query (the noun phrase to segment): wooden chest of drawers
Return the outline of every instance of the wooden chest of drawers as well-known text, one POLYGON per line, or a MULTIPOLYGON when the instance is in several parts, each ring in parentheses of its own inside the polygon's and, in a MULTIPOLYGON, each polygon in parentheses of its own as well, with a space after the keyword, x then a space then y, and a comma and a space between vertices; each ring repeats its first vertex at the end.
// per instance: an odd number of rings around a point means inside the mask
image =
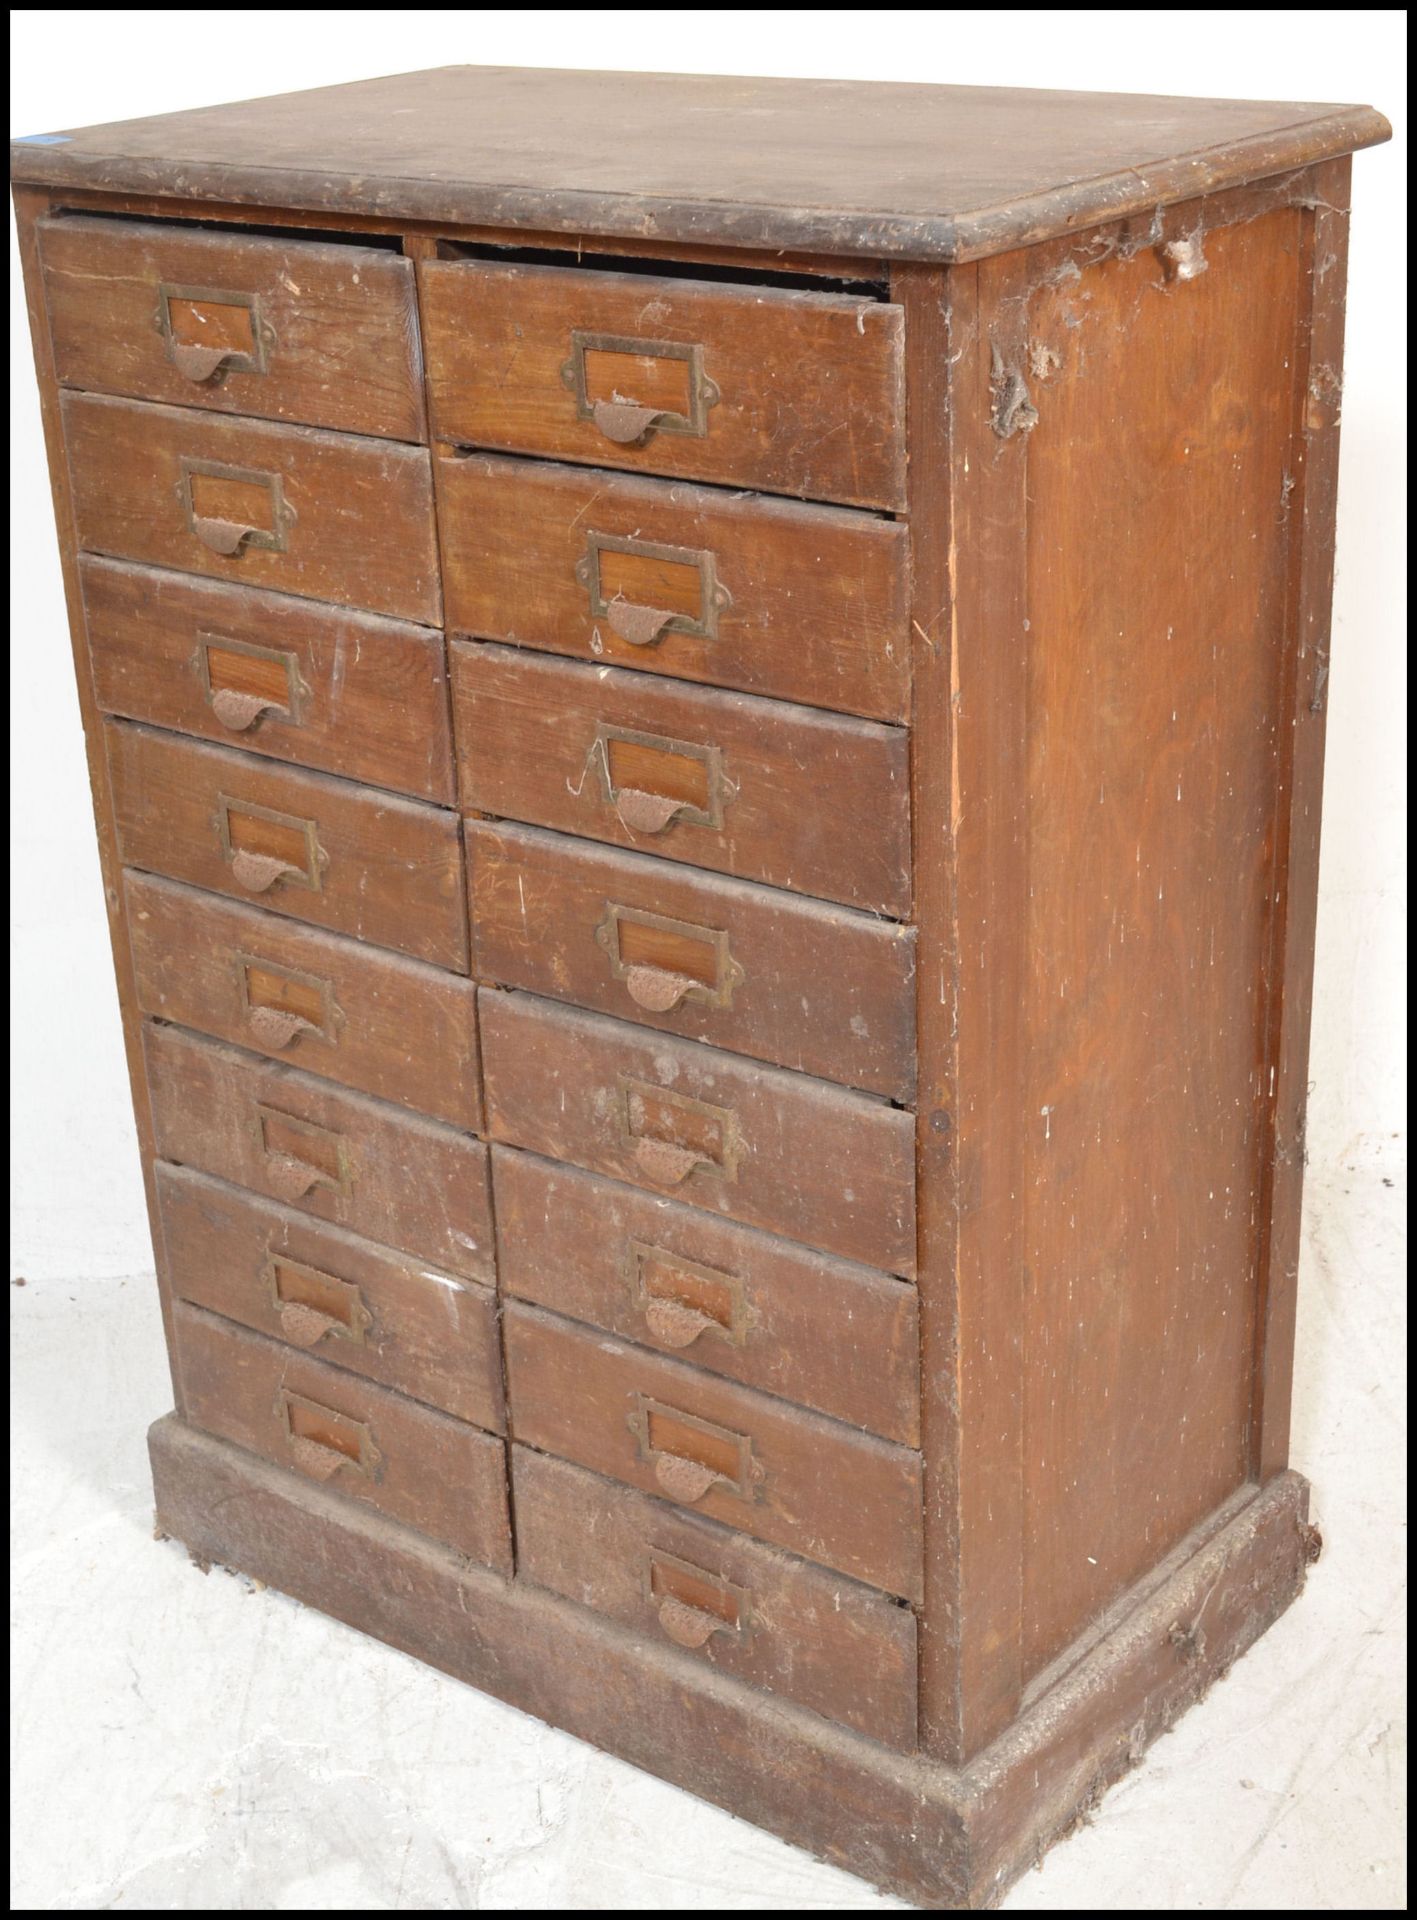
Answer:
POLYGON ((456 69, 17 143, 11 159, 177 1409, 151 1435, 161 1529, 929 1906, 987 1906, 1295 1596, 1316 1543, 1287 1443, 1331 564, 1349 154, 1386 136, 1371 109, 456 69))

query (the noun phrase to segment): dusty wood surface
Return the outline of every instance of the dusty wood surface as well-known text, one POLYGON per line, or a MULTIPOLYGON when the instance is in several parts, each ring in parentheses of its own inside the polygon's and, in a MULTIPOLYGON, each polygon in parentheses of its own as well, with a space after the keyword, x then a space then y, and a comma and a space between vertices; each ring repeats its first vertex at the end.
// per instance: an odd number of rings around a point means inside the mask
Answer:
POLYGON ((493 1149, 493 1173, 498 1233, 498 1286, 504 1296, 525 1300, 913 1447, 919 1444, 916 1300, 912 1287, 870 1270, 716 1218, 708 1213, 512 1149, 493 1149))
POLYGON ((469 822, 467 837, 474 973, 484 983, 523 988, 907 1103, 914 1090, 913 929, 747 883, 688 872, 641 855, 608 850, 530 828, 469 822))
POLYGON ((86 555, 80 562, 97 700, 107 713, 450 805, 453 783, 446 669, 441 635, 412 624, 86 555))
POLYGON ((517 649, 455 642, 451 651, 462 804, 468 811, 519 820, 902 919, 910 908, 908 738, 904 730, 756 698, 533 656, 517 649))
POLYGON ((411 441, 425 437, 413 267, 396 254, 377 249, 303 242, 295 261, 282 241, 70 217, 45 221, 39 233, 45 292, 60 384, 92 391, 411 441))
POLYGON ((888 1890, 928 1908, 987 1908, 1125 1772, 1295 1598, 1304 1581, 1307 1484, 1283 1473, 1218 1529, 1169 1559, 1112 1635, 970 1767, 960 1770, 892 1754, 778 1698, 770 1701, 712 1672, 688 1652, 656 1644, 523 1584, 510 1586, 367 1511, 266 1466, 169 1418, 152 1430, 158 1523, 204 1560, 232 1565, 725 1807, 888 1890))
POLYGON ((162 1219, 176 1294, 189 1302, 492 1432, 505 1427, 501 1355, 494 1291, 430 1269, 411 1256, 387 1249, 191 1170, 160 1162, 157 1173, 162 1219))
POLYGON ((454 971, 468 970, 460 824, 454 814, 326 775, 309 773, 124 722, 110 722, 107 728, 120 840, 125 862, 347 934, 454 971))
POLYGON ((417 1256, 458 1277, 491 1282, 494 1256, 486 1147, 471 1136, 315 1079, 309 1075, 161 1025, 148 1025, 144 1040, 159 1156, 230 1181, 417 1256))
POLYGON ((695 1653, 701 1663, 796 1702, 886 1745, 911 1752, 915 1739, 915 1622, 913 1613, 873 1591, 681 1509, 675 1510, 567 1463, 519 1446, 511 1452, 520 1573, 529 1580, 629 1627, 650 1641, 666 1640, 695 1653))
POLYGON ((63 145, 11 144, 11 178, 36 184, 222 200, 265 206, 612 235, 925 260, 971 258, 1386 140, 1389 125, 1372 108, 1012 89, 452 67, 71 132, 63 145))
POLYGON ((473 1132, 482 1124, 474 983, 437 969, 152 876, 129 873, 125 880, 139 1004, 144 1014, 199 1031, 473 1132))
POLYGON ((907 539, 900 525, 849 512, 539 463, 468 455, 442 457, 435 462, 449 630, 617 666, 773 696, 889 721, 908 717, 907 539), (627 604, 666 616, 622 637, 627 604), (676 554, 622 554, 613 546, 630 540, 676 554), (602 590, 593 597, 593 564, 602 590))

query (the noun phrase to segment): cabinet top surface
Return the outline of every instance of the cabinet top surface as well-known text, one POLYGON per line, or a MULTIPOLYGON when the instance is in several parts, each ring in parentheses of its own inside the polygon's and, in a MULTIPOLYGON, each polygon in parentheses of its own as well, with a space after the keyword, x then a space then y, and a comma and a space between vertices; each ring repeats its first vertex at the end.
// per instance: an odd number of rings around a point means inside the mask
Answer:
POLYGON ((1389 136, 1387 121, 1370 107, 925 85, 450 67, 73 131, 29 135, 11 144, 11 179, 31 185, 516 230, 926 261, 967 260, 1373 145, 1389 136))

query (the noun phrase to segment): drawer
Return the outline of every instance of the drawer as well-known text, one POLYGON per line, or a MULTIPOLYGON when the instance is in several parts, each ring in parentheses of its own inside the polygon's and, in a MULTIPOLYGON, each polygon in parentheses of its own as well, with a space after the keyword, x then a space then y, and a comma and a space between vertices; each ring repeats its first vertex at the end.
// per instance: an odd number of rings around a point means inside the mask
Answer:
POLYGON ((921 1580, 921 1472, 918 1454, 513 1301, 503 1313, 510 1428, 514 1439, 688 1508, 894 1594, 918 1600, 921 1580))
POLYGON ((138 1002, 143 1013, 285 1060, 311 1073, 473 1131, 481 1126, 480 1080, 477 1059, 475 989, 469 980, 162 880, 129 873, 125 878, 138 1002))
POLYGON ((413 265, 391 249, 182 229, 171 225, 74 217, 43 219, 36 230, 59 383, 86 390, 411 441, 425 438, 413 265))
POLYGON ((904 526, 851 512, 467 453, 439 456, 436 470, 448 627, 456 632, 891 722, 909 715, 908 545, 904 526))
POLYGON ((468 969, 460 826, 455 814, 326 776, 297 771, 261 759, 121 722, 106 727, 120 848, 125 863, 250 901, 464 974, 468 969))
POLYGON ((103 711, 448 805, 454 796, 444 643, 441 634, 407 623, 86 556, 80 565, 96 696, 103 711))
POLYGON ((914 1614, 880 1593, 556 1459, 514 1446, 512 1460, 520 1575, 655 1640, 668 1640, 720 1672, 771 1691, 898 1750, 912 1751, 916 1737, 916 1635, 914 1614))
POLYGON ((911 911, 908 742, 903 730, 779 703, 535 657, 501 646, 454 643, 452 661, 462 806, 470 812, 527 822, 903 919, 911 911))
POLYGON ((504 1444, 493 1436, 312 1357, 247 1332, 196 1308, 179 1304, 174 1313, 174 1330, 187 1419, 204 1430, 367 1505, 509 1578, 513 1569, 504 1444))
POLYGON ((68 391, 60 398, 79 546, 97 553, 320 600, 437 626, 441 613, 429 453, 421 448, 298 427, 280 426, 68 391))
POLYGON ((607 850, 539 829, 469 821, 467 827, 475 972, 480 981, 530 990, 906 1102, 914 1096, 914 929, 752 884, 694 873, 642 855, 607 850))
POLYGON ((491 1283, 494 1265, 487 1148, 471 1136, 322 1082, 287 1066, 273 1064, 170 1027, 148 1024, 143 1034, 158 1157, 216 1176, 409 1254, 460 1278, 491 1283))
POLYGON ((877 1098, 750 1062, 699 1044, 672 1039, 533 997, 479 989, 479 1014, 488 1130, 491 1138, 631 1183, 885 1271, 914 1276, 914 1118, 877 1098))
POLYGON ((157 1163, 156 1176, 168 1277, 179 1298, 479 1426, 500 1433, 505 1425, 495 1295, 490 1286, 469 1284, 398 1254, 183 1168, 157 1163))
POLYGON ((419 263, 433 439, 892 510, 904 507, 903 310, 868 297, 545 266, 442 260, 419 263))
POLYGON ((492 1156, 500 1291, 586 1323, 910 1446, 919 1444, 918 1302, 911 1285, 716 1218, 704 1212, 512 1149, 496 1147, 492 1156))

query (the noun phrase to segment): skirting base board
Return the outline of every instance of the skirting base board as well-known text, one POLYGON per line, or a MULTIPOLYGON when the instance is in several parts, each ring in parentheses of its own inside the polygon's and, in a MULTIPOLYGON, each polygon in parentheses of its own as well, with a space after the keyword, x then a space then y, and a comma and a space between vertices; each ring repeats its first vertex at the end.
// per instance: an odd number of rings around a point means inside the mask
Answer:
POLYGON ((182 1541, 197 1560, 238 1570, 737 1814, 879 1887, 930 1909, 988 1909, 1270 1625, 1299 1593, 1315 1537, 1306 1526, 1308 1483, 1287 1472, 1243 1500, 1220 1525, 1173 1554, 1099 1641, 1062 1673, 991 1746, 962 1769, 899 1756, 799 1709, 721 1678, 691 1654, 655 1645, 533 1587, 507 1582, 371 1512, 195 1430, 172 1414, 150 1430, 158 1529, 182 1541))

